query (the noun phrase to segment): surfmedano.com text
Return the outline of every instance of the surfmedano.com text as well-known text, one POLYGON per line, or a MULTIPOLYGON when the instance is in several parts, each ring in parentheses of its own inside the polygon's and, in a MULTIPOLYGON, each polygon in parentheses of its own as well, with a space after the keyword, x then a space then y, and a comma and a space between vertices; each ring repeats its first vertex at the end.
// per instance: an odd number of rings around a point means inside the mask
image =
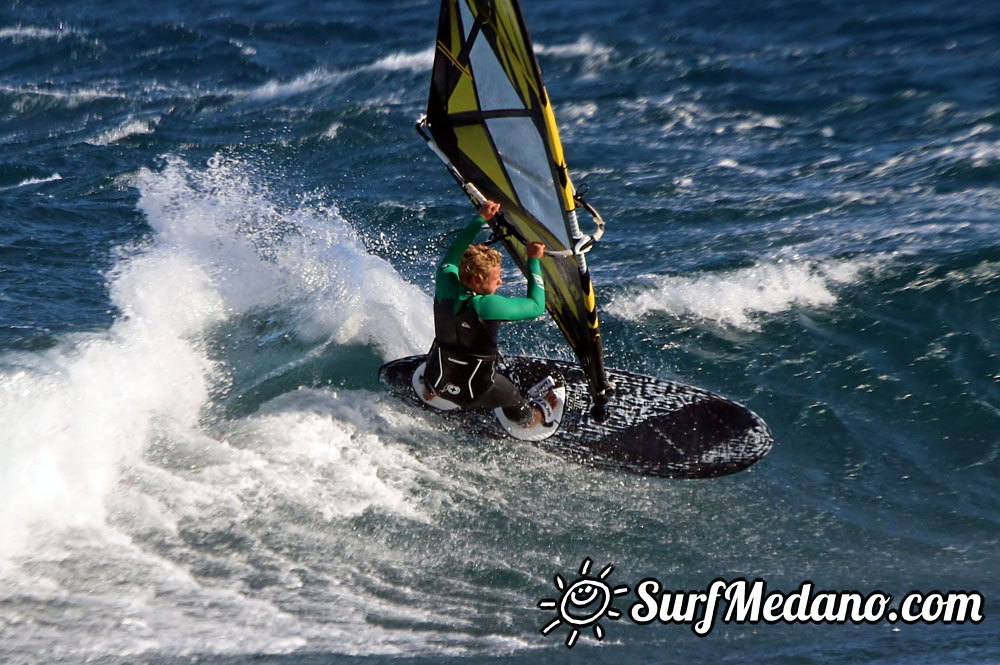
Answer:
POLYGON ((806 580, 794 592, 766 591, 766 581, 758 578, 752 582, 742 578, 729 581, 715 578, 705 591, 665 591, 658 580, 648 577, 635 586, 634 592, 639 601, 631 605, 628 615, 635 624, 646 625, 658 621, 665 624, 690 624, 696 636, 705 636, 711 632, 720 618, 723 623, 748 624, 803 623, 826 624, 874 624, 882 622, 911 624, 920 623, 980 623, 983 619, 984 596, 978 591, 919 592, 913 591, 902 596, 898 604, 893 604, 893 596, 878 590, 865 594, 857 591, 816 591, 812 582, 806 580))

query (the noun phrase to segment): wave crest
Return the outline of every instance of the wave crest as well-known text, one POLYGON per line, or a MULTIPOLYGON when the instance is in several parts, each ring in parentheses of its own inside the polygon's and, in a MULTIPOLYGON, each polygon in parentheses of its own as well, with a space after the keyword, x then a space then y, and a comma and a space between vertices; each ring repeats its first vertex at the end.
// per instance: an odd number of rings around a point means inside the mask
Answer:
POLYGON ((649 276, 644 279, 645 284, 635 292, 617 297, 608 306, 608 312, 629 320, 637 320, 656 313, 664 313, 672 316, 696 318, 727 326, 749 330, 758 330, 764 317, 800 307, 816 308, 833 306, 837 300, 836 289, 857 281, 865 270, 872 268, 876 264, 871 260, 857 260, 792 262, 788 261, 760 262, 751 267, 717 273, 708 273, 692 276, 649 276))

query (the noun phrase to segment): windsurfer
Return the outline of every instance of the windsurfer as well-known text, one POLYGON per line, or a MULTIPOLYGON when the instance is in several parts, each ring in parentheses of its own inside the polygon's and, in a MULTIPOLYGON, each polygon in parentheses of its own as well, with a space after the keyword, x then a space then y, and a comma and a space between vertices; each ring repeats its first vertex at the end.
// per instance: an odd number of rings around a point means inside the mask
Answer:
MULTIPOLYGON (((484 245, 470 245, 484 222, 491 220, 500 208, 499 204, 487 200, 479 209, 478 214, 459 234, 447 251, 436 272, 434 309, 435 337, 424 371, 424 399, 429 402, 437 395, 461 407, 502 408, 505 417, 522 427, 531 428, 543 421, 542 409, 525 398, 508 378, 496 372, 498 357, 497 333, 500 321, 520 321, 534 318, 545 312, 545 290, 540 261, 545 249, 544 243, 530 242, 526 247, 529 276, 526 297, 506 297, 495 294, 501 283, 501 253, 484 245)), ((556 397, 550 391, 544 398, 554 408, 556 397)))

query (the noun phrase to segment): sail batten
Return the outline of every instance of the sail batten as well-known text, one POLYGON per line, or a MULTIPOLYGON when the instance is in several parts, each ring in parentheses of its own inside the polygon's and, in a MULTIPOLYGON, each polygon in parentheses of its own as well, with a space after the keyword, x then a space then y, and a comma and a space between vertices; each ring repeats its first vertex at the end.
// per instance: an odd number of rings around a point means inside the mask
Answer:
POLYGON ((470 183, 484 195, 502 204, 502 223, 515 233, 503 235, 503 244, 523 272, 527 273, 524 241, 539 241, 560 254, 543 256, 542 267, 546 281, 546 307, 587 372, 592 394, 597 402, 605 401, 607 388, 595 298, 586 261, 578 249, 589 237, 581 234, 576 217, 576 202, 555 119, 517 0, 442 0, 426 125, 434 145, 461 183, 470 183))

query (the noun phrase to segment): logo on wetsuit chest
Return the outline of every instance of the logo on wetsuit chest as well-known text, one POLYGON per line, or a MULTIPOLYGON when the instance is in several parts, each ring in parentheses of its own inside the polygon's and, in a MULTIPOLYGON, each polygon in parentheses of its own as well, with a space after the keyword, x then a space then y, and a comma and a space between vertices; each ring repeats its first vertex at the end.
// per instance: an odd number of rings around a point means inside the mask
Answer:
POLYGON ((449 382, 443 386, 442 391, 448 394, 452 395, 456 395, 460 393, 461 389, 453 383, 449 382))
POLYGON ((470 324, 466 322, 462 322, 460 326, 467 329, 471 329, 471 325, 470 324))

